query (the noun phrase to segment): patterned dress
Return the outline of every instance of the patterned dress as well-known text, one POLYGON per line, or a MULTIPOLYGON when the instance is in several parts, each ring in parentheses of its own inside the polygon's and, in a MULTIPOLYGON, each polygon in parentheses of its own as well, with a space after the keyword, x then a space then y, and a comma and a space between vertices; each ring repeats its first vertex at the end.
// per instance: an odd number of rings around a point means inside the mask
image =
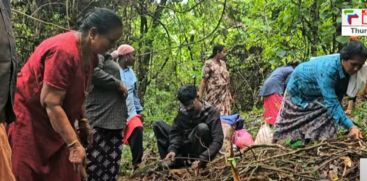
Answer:
POLYGON ((118 176, 122 151, 122 132, 126 124, 127 112, 126 99, 119 91, 117 86, 121 84, 120 69, 119 65, 110 57, 99 57, 99 65, 94 70, 92 80, 92 88, 89 93, 86 102, 86 109, 88 118, 93 129, 93 139, 86 149, 87 155, 87 167, 88 181, 116 181, 118 176))
POLYGON ((224 61, 220 60, 220 64, 219 64, 215 61, 211 59, 210 59, 205 62, 203 69, 203 78, 207 80, 206 91, 207 92, 206 101, 213 105, 214 106, 219 110, 221 115, 227 115, 231 114, 231 103, 232 97, 230 91, 230 77, 226 65, 224 61))
POLYGON ((289 139, 293 141, 297 140, 301 140, 306 143, 310 141, 323 140, 335 137, 340 124, 349 130, 353 125, 352 120, 346 116, 340 103, 347 90, 349 75, 344 72, 339 54, 334 54, 318 57, 314 57, 309 61, 299 65, 292 74, 287 86, 287 90, 279 116, 277 117, 273 142, 289 139))

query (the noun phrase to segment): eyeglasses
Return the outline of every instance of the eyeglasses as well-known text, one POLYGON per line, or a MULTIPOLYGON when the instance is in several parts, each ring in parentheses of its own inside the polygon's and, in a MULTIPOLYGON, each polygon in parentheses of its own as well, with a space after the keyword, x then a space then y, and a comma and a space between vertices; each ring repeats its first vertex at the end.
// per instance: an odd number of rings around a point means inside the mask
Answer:
POLYGON ((181 105, 188 111, 190 111, 194 109, 194 100, 191 101, 181 105))

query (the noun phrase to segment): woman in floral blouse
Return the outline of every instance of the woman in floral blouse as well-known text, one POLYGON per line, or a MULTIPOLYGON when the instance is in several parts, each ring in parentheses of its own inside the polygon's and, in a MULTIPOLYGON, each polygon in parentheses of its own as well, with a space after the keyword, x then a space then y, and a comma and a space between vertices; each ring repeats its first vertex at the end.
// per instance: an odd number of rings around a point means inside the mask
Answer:
POLYGON ((231 114, 231 105, 232 97, 230 91, 230 78, 224 58, 226 55, 226 48, 222 45, 216 45, 213 49, 213 53, 205 63, 203 69, 203 79, 200 86, 199 96, 202 97, 206 91, 206 98, 205 96, 206 101, 213 105, 219 110, 221 115, 227 115, 231 114))

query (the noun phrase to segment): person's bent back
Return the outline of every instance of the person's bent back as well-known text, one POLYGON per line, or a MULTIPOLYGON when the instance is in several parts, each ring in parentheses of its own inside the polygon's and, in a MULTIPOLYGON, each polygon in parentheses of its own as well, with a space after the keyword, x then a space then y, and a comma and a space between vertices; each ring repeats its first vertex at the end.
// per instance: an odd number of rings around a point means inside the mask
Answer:
POLYGON ((208 162, 214 159, 214 158, 222 146, 223 142, 223 133, 220 120, 220 115, 217 109, 205 102, 199 100, 196 87, 192 85, 188 85, 180 88, 178 92, 178 98, 181 104, 180 108, 172 126, 170 126, 166 123, 162 121, 155 122, 153 128, 157 141, 159 151, 161 159, 169 159, 175 162, 170 166, 177 167, 184 166, 191 163, 192 167, 197 168, 204 165, 208 162))

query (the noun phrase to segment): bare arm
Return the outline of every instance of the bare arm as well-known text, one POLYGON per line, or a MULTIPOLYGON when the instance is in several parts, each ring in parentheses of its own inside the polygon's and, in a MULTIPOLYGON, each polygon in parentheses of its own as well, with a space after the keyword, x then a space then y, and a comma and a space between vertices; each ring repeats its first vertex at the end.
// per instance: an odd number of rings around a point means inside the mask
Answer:
POLYGON ((63 100, 65 96, 66 92, 61 90, 56 89, 51 87, 46 84, 43 84, 40 97, 41 105, 46 109, 49 119, 54 130, 62 137, 65 142, 65 143, 69 144, 78 139, 77 135, 75 131, 70 123, 64 110, 62 107, 63 100))
POLYGON ((204 96, 204 92, 206 89, 207 83, 207 79, 204 78, 201 82, 199 90, 199 98, 202 98, 203 94, 204 96))
POLYGON ((346 110, 345 113, 350 116, 352 113, 354 106, 355 99, 351 99, 349 100, 348 101, 348 105, 346 110))

